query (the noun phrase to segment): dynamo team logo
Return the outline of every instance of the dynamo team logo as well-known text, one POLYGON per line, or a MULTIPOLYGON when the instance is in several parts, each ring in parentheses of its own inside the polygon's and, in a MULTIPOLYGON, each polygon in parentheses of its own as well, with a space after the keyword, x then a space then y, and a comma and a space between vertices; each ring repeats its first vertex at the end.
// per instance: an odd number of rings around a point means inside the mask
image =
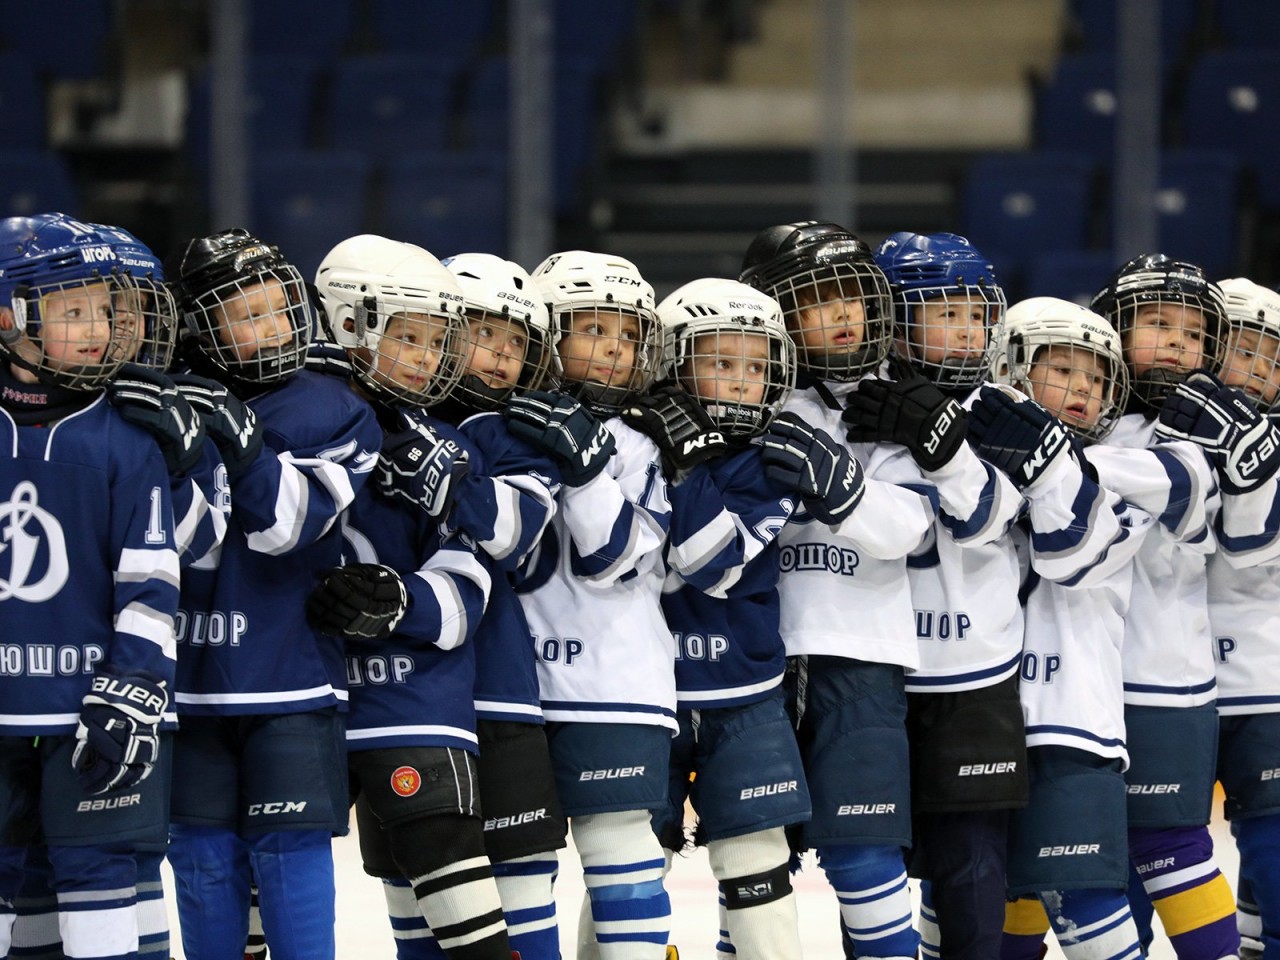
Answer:
POLYGON ((391 788, 399 797, 410 797, 417 793, 422 784, 421 774, 413 766, 400 766, 391 773, 391 788))
POLYGON ((58 520, 50 513, 39 507, 36 487, 31 481, 22 481, 15 486, 10 501, 0 503, 0 600, 16 599, 34 603, 44 602, 55 596, 67 582, 69 569, 63 530, 58 520), (43 574, 36 568, 43 552, 43 574))

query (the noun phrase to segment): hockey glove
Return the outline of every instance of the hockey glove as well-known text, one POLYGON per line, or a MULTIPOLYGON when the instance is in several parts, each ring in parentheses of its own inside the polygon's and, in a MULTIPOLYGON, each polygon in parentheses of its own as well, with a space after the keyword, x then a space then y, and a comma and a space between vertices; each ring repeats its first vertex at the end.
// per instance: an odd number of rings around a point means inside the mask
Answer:
POLYGON ((201 418, 166 375, 153 369, 128 363, 107 386, 108 399, 124 419, 141 427, 154 435, 165 459, 167 468, 172 475, 182 476, 198 462, 206 430, 201 418))
POLYGON ((253 463, 262 447, 263 437, 253 410, 221 384, 215 381, 192 375, 177 375, 174 379, 179 391, 201 415, 222 456, 230 481, 239 476, 253 463))
POLYGON ((93 795, 135 786, 150 774, 159 754, 158 728, 169 701, 166 681, 146 672, 125 676, 106 664, 97 667, 90 690, 82 702, 72 763, 85 794, 93 795))
POLYGON ((925 377, 903 363, 892 367, 903 378, 896 380, 865 379, 859 382, 857 390, 849 395, 842 418, 848 428, 847 439, 854 442, 890 441, 906 446, 919 466, 926 471, 937 470, 950 461, 963 445, 966 433, 966 412, 957 400, 945 394, 925 377))
POLYGON ((566 395, 540 391, 530 391, 509 399, 503 413, 510 433, 552 457, 557 463, 563 482, 569 486, 580 486, 595 478, 604 468, 616 449, 615 439, 606 426, 576 400, 566 395))
POLYGON ((633 400, 630 406, 620 413, 624 422, 652 439, 660 450, 664 468, 669 478, 729 451, 729 444, 698 400, 678 385, 665 384, 633 400))
POLYGON ((352 378, 353 368, 348 352, 342 347, 330 340, 316 338, 310 343, 305 359, 305 368, 311 371, 348 380, 352 378))
POLYGON ((391 568, 379 564, 360 563, 334 568, 326 572, 320 584, 309 595, 306 604, 307 621, 316 631, 348 639, 381 639, 391 634, 404 616, 408 606, 408 594, 402 578, 391 568))
POLYGON ((378 459, 377 476, 378 487, 385 496, 404 500, 437 521, 447 518, 461 484, 471 470, 468 453, 455 440, 444 437, 427 425, 419 423, 404 430, 386 436, 378 459))
POLYGON ((1060 421, 1037 403, 1028 399, 1018 400, 999 388, 986 386, 981 389, 978 398, 969 411, 968 433, 979 455, 985 460, 1005 473, 1019 490, 1028 490, 1057 462, 1072 455, 1070 433, 1060 421))
POLYGON ((792 414, 782 413, 772 421, 763 436, 762 451, 766 476, 775 483, 795 491, 802 497, 810 514, 821 522, 832 525, 838 524, 852 513, 865 493, 865 476, 860 463, 839 443, 824 431, 812 427, 792 414))

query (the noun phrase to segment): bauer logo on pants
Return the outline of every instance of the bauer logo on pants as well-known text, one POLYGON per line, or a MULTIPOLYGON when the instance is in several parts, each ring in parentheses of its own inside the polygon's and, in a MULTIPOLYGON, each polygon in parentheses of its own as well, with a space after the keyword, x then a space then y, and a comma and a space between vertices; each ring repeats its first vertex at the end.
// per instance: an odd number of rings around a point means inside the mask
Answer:
POLYGON ((402 797, 410 797, 417 793, 421 786, 422 782, 421 774, 415 768, 408 766, 401 766, 394 770, 391 776, 391 787, 396 794, 402 797))

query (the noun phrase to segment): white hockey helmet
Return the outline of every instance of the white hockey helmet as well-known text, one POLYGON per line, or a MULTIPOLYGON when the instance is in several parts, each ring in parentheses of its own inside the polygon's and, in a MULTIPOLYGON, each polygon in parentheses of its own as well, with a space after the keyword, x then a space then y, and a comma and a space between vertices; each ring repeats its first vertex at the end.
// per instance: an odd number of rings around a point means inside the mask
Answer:
POLYGON ((463 294, 452 274, 428 251, 415 245, 374 235, 359 235, 340 242, 324 257, 315 280, 324 324, 329 338, 349 351, 356 377, 372 391, 419 406, 428 407, 446 398, 463 373, 467 349, 463 294))
POLYGON ((788 332, 779 303, 769 295, 736 280, 704 277, 679 287, 660 303, 656 309, 663 329, 667 370, 687 391, 698 398, 713 421, 726 435, 746 438, 760 434, 793 392, 796 374, 796 346, 788 332), (712 364, 709 376, 694 374, 698 359, 705 357, 729 362, 730 369, 722 371, 712 364), (751 352, 751 338, 763 341, 764 352, 751 352), (758 380, 760 396, 755 399, 744 398, 758 380), (704 397, 703 392, 713 391, 716 395, 704 397))
POLYGON ((1262 412, 1275 413, 1280 402, 1280 294, 1245 278, 1231 278, 1218 283, 1225 296, 1229 332, 1227 348, 1224 352, 1219 373, 1224 381, 1245 391, 1262 412))
POLYGON ((1118 334, 1105 318, 1078 304, 1052 297, 1034 297, 1016 303, 1008 309, 992 368, 993 380, 1032 393, 1030 371, 1042 348, 1063 346, 1092 352, 1102 359, 1106 371, 1096 423, 1088 424, 1064 409, 1049 409, 1073 432, 1085 439, 1097 441, 1109 434, 1123 412, 1128 399, 1129 381, 1118 334))
MULTIPOLYGON (((527 347, 518 369, 513 369, 508 377, 505 369, 494 369, 486 376, 467 370, 453 395, 470 409, 498 410, 513 391, 536 389, 543 381, 553 352, 550 315, 530 276, 519 264, 488 253, 463 253, 445 259, 441 262, 454 276, 462 291, 468 318, 482 327, 504 328, 517 323, 524 332, 527 347)), ((489 348, 484 338, 472 336, 472 360, 468 366, 501 365, 500 354, 489 348)))
MULTIPOLYGON (((660 372, 662 347, 660 327, 656 316, 654 290, 632 262, 620 256, 577 250, 551 254, 531 274, 544 302, 548 305, 557 347, 578 323, 580 329, 592 324, 584 314, 633 316, 638 322, 638 335, 629 369, 606 379, 579 379, 557 361, 555 371, 561 390, 573 395, 599 413, 612 414, 620 410, 631 396, 648 388, 660 372)), ((593 366, 603 366, 593 359, 593 366)))

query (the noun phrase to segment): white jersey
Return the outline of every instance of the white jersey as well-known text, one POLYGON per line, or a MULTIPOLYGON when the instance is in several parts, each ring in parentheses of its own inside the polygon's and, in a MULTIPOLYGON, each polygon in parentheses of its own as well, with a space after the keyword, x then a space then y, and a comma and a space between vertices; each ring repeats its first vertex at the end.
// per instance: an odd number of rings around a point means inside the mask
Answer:
POLYGON ((936 489, 927 482, 904 447, 894 444, 847 443, 840 408, 834 409, 821 397, 824 391, 838 400, 856 388, 856 384, 830 384, 795 392, 784 408, 843 443, 864 468, 867 488, 861 502, 840 525, 822 524, 801 510, 778 537, 781 549, 780 628, 788 655, 828 655, 915 668, 919 660, 913 624, 913 607, 906 571, 906 556, 922 544, 936 517, 936 489))
POLYGON ((1221 502, 1210 463, 1198 446, 1184 441, 1154 443, 1154 422, 1137 413, 1124 416, 1106 443, 1089 448, 1088 458, 1098 471, 1100 483, 1158 520, 1141 544, 1135 563, 1130 606, 1122 653, 1126 704, 1190 708, 1212 702, 1216 697, 1215 660, 1209 622, 1205 565, 1216 544, 1211 527, 1221 502))
POLYGON ((662 555, 671 511, 656 445, 616 417, 607 423, 618 447, 601 474, 580 487, 561 487, 559 510, 531 559, 531 571, 521 596, 538 659, 538 672, 544 717, 551 721, 650 724, 676 729, 675 642, 659 606, 665 571, 662 555))
POLYGON ((1210 558, 1208 564, 1208 590, 1209 614, 1217 657, 1218 712, 1224 715, 1280 712, 1280 567, 1273 565, 1237 570, 1221 552, 1210 558))

